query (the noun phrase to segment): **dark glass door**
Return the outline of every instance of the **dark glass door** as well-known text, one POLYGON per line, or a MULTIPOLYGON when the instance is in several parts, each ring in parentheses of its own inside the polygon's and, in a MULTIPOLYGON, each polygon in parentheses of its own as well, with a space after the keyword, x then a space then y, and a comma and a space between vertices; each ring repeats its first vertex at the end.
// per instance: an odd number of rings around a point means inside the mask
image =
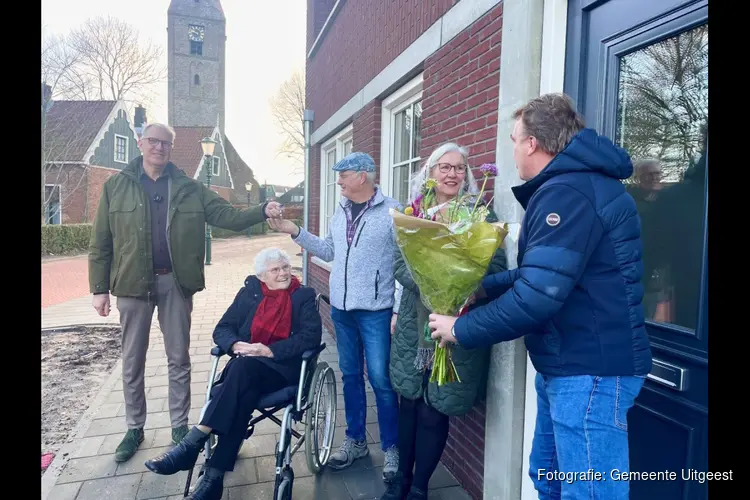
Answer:
POLYGON ((647 0, 621 0, 599 1, 571 0, 569 4, 565 91, 574 98, 588 125, 628 150, 635 166, 634 175, 625 182, 640 209, 644 250, 644 303, 654 362, 653 369, 629 417, 631 472, 674 472, 674 479, 631 481, 631 499, 707 499, 707 484, 683 478, 683 471, 707 469, 708 367, 707 207, 708 125, 708 34, 707 1, 647 0))

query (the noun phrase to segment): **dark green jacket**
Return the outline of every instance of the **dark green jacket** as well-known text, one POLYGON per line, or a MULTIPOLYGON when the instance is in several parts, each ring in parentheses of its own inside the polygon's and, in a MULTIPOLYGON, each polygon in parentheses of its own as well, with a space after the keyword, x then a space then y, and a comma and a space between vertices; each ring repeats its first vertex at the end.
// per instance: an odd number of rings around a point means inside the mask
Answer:
MULTIPOLYGON (((149 204, 140 181, 142 171, 142 155, 128 163, 122 171, 105 182, 93 225, 89 255, 89 280, 91 293, 103 293, 109 291, 113 296, 124 297, 150 298, 154 291, 155 279, 153 270, 149 204)), ((165 171, 170 176, 167 224, 168 241, 173 273, 185 297, 189 297, 205 288, 204 264, 205 252, 205 224, 236 231, 240 231, 265 220, 264 205, 240 210, 201 183, 187 176, 170 162, 165 171)))
MULTIPOLYGON (((390 377, 393 388, 402 396, 412 400, 423 397, 427 403, 442 413, 451 416, 458 416, 467 413, 475 404, 479 398, 484 396, 489 362, 490 348, 467 349, 452 344, 452 358, 462 383, 452 383, 439 386, 435 383, 429 383, 425 389, 425 374, 414 366, 414 362, 419 345, 418 335, 422 335, 423 325, 430 313, 422 303, 419 290, 413 280, 399 249, 395 252, 394 277, 403 287, 394 334, 392 338, 390 360, 390 377)), ((507 269, 505 250, 501 246, 496 253, 488 268, 487 274, 502 272, 507 269)), ((489 223, 496 221, 493 212, 488 218, 489 223)), ((471 307, 480 305, 479 301, 471 307)))

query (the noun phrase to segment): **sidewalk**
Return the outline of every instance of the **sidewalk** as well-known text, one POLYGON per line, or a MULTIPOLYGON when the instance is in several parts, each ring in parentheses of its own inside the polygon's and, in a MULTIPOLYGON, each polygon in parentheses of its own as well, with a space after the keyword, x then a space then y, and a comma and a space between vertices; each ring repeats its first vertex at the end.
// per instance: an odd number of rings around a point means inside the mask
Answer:
MULTIPOLYGON (((119 362, 79 425, 75 439, 63 448, 43 477, 43 500, 120 500, 181 499, 187 473, 183 472, 170 476, 160 476, 146 470, 143 464, 148 459, 161 453, 170 446, 171 433, 167 399, 167 362, 161 334, 155 314, 146 366, 146 391, 148 416, 145 427, 145 440, 134 457, 126 463, 116 464, 113 453, 126 428, 119 362)), ((284 236, 267 237, 214 242, 213 264, 206 267, 207 289, 195 296, 192 330, 191 353, 193 357, 191 425, 195 424, 205 399, 210 363, 211 334, 216 323, 231 302, 246 276, 252 272, 253 259, 258 250, 270 246, 283 247, 292 257, 294 266, 301 267, 301 258, 295 255, 300 249, 284 236)), ((371 454, 347 470, 338 472, 327 469, 318 477, 311 476, 306 465, 303 446, 294 456, 293 465, 295 476, 293 495, 294 500, 321 499, 331 500, 378 499, 384 489, 381 473, 383 463, 373 391, 367 383, 367 428, 371 454)), ((280 429, 275 423, 267 420, 256 426, 254 435, 243 444, 234 471, 226 475, 224 499, 272 499, 274 482, 274 448, 280 429)), ((85 324, 117 323, 117 310, 114 303, 109 317, 101 318, 93 311, 89 296, 42 309, 43 327, 85 324)), ((458 500, 470 498, 441 464, 430 482, 430 498, 437 500, 458 500)), ((323 332, 327 348, 321 355, 321 361, 327 361, 336 371, 338 383, 338 413, 335 446, 343 439, 345 424, 342 389, 335 342, 328 332, 323 332)))

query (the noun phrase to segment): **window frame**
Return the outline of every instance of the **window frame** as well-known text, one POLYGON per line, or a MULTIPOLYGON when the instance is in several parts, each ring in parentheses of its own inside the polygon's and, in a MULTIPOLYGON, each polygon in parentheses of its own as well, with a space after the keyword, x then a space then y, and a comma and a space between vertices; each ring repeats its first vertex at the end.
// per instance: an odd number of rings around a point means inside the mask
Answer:
POLYGON ((351 144, 352 148, 349 152, 353 151, 353 126, 350 124, 337 133, 320 146, 320 200, 319 223, 319 235, 325 239, 328 230, 327 217, 328 209, 332 207, 332 204, 338 204, 340 197, 340 188, 336 183, 337 178, 331 169, 334 165, 328 165, 328 153, 335 150, 335 162, 340 161, 345 155, 345 149, 347 144, 351 144), (334 200, 327 200, 327 192, 328 188, 331 184, 335 185, 334 191, 336 194, 334 200), (332 182, 329 182, 328 174, 332 176, 332 182))
POLYGON ((212 155, 211 165, 211 169, 212 177, 217 177, 221 175, 221 157, 216 155, 214 155, 213 157, 212 155))
MULTIPOLYGON (((393 134, 395 123, 396 115, 424 98, 423 91, 423 74, 420 73, 382 101, 381 126, 381 145, 380 186, 384 194, 395 198, 392 184, 394 177, 393 172, 396 167, 416 161, 420 163, 422 159, 419 152, 408 160, 401 162, 397 164, 393 162, 393 154, 395 146, 393 134)), ((409 172, 409 180, 411 180, 411 172, 409 172)))
POLYGON ((129 160, 129 139, 126 135, 114 134, 113 147, 113 158, 114 162, 118 163, 127 164, 129 160), (119 160, 117 155, 118 151, 117 146, 118 139, 123 139, 125 142, 124 156, 124 160, 119 160))

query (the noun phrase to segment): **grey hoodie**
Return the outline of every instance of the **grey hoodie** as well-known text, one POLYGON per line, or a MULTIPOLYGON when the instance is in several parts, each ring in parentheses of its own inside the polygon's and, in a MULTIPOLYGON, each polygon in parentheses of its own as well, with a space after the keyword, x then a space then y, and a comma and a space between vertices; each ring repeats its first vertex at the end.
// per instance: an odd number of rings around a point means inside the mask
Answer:
POLYGON ((351 245, 346 242, 347 218, 343 206, 344 200, 340 201, 330 221, 327 235, 325 239, 316 236, 302 228, 294 241, 313 255, 327 262, 333 262, 329 282, 331 305, 340 310, 363 310, 374 311, 393 308, 394 303, 394 294, 393 257, 396 246, 390 209, 400 209, 400 204, 392 198, 383 195, 378 187, 372 206, 361 213, 351 245))

